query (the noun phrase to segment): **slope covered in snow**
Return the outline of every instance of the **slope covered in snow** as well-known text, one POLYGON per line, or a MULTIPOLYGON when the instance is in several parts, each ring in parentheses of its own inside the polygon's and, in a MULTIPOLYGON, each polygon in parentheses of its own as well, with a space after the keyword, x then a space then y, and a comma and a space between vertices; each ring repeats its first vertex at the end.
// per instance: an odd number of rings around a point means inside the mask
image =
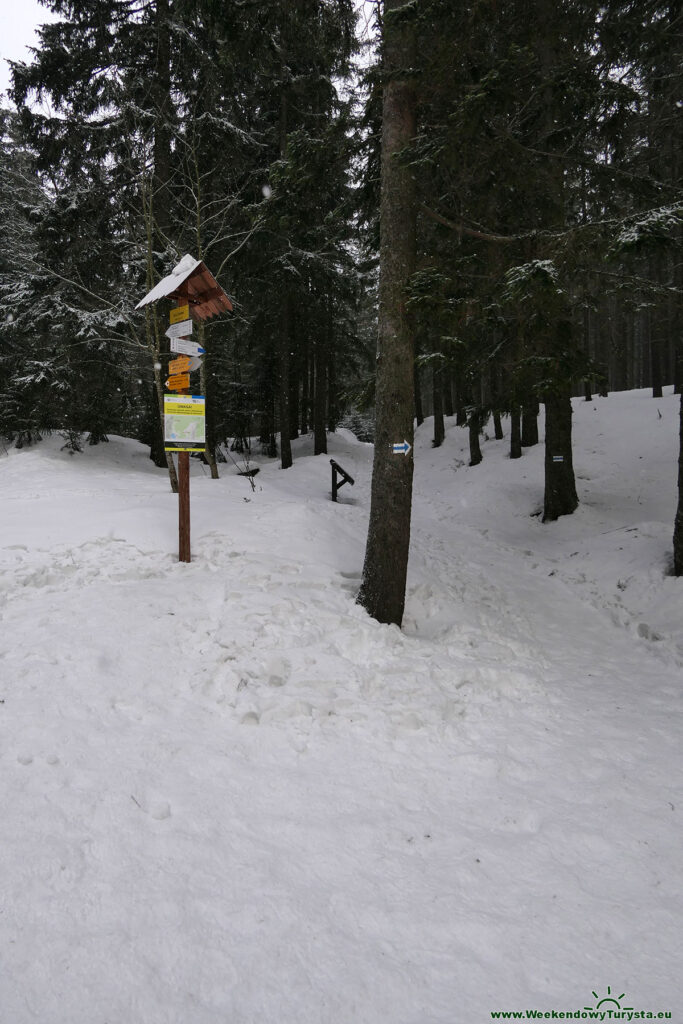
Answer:
POLYGON ((330 452, 357 480, 331 503, 329 459, 312 456, 309 438, 296 442, 292 470, 262 460, 254 492, 232 466, 213 482, 198 463, 192 466, 192 565, 177 564, 177 500, 141 445, 119 438, 71 458, 55 438, 0 459, 0 762, 3 778, 0 868, 0 1022, 10 1024, 476 1024, 497 1011, 583 1009, 608 991, 625 995, 620 1004, 681 1015, 681 764, 683 583, 668 575, 675 501, 678 397, 632 392, 575 404, 575 467, 581 505, 573 516, 542 525, 542 447, 511 463, 506 442, 486 441, 482 465, 467 467, 466 433, 449 422, 444 447, 430 448, 430 421, 418 432, 409 590, 403 631, 374 623, 355 603, 365 544, 373 450, 344 430, 330 436, 330 452))

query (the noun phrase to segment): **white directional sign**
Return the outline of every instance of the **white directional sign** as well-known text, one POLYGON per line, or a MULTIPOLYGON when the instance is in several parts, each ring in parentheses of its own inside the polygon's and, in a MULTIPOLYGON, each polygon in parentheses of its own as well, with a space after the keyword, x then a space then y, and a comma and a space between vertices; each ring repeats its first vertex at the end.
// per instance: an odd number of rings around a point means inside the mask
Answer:
POLYGON ((165 333, 168 338, 181 338, 186 337, 192 334, 193 326, 193 321, 190 319, 170 325, 165 333))
POLYGON ((198 343, 180 338, 171 338, 170 343, 170 348, 172 352, 180 353, 192 356, 201 356, 205 351, 198 343))

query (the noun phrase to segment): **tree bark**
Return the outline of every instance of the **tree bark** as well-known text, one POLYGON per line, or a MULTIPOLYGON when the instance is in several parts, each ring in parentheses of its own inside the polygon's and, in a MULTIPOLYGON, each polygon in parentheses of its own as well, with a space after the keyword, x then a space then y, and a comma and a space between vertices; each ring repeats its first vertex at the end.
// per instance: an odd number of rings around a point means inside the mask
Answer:
POLYGON ((324 341, 316 336, 314 351, 314 455, 327 454, 326 424, 327 375, 326 362, 326 347, 324 341))
POLYGON ((166 454, 164 448, 163 429, 159 406, 159 401, 156 383, 152 383, 150 398, 150 458, 158 468, 163 468, 167 466, 166 454))
POLYGON ((299 437, 299 433, 300 403, 299 378, 297 362, 296 358, 292 359, 295 353, 291 352, 290 357, 289 380, 289 433, 291 441, 299 437))
POLYGON ((467 426, 467 414, 465 410, 466 403, 465 392, 462 382, 462 373, 456 370, 455 387, 456 411, 456 426, 467 426))
POLYGON ((269 358, 262 368, 259 383, 259 389, 261 409, 259 416, 259 441, 263 446, 268 457, 275 458, 277 454, 275 435, 275 393, 273 358, 269 358))
POLYGON ((659 333, 659 315, 657 310, 652 310, 650 316, 650 362, 652 389, 652 398, 663 398, 662 361, 661 341, 659 333))
MULTIPOLYGON (((155 386, 159 411, 159 416, 160 430, 163 431, 163 419, 164 397, 162 377, 161 370, 156 367, 160 365, 157 360, 154 371, 155 386)), ((171 488, 173 493, 178 493, 178 479, 172 452, 165 452, 166 465, 168 469, 171 488)))
POLYGON ((539 411, 539 404, 536 398, 525 400, 522 407, 521 440, 522 447, 529 447, 538 444, 539 439, 537 418, 539 411))
POLYGON ((450 368, 441 371, 443 399, 443 403, 444 415, 451 418, 454 414, 452 387, 452 377, 450 368))
POLYGON ((333 347, 329 344, 328 348, 327 367, 327 428, 329 432, 334 432, 337 426, 338 418, 337 384, 335 355, 333 347))
POLYGON ((479 409, 477 408, 471 411, 468 422, 469 434, 470 458, 469 466, 474 466, 480 464, 483 458, 479 440, 479 435, 481 423, 481 417, 479 409))
POLYGON ((572 461, 572 409, 569 385, 563 385, 547 393, 544 400, 546 428, 545 447, 545 485, 543 521, 555 521, 559 516, 572 514, 578 505, 572 461))
POLYGON ((286 294, 283 299, 279 338, 280 346, 279 360, 280 366, 279 407, 280 445, 281 469, 290 468, 293 464, 290 434, 290 420, 289 395, 290 383, 289 379, 290 365, 290 297, 286 294))
MULTIPOLYGON (((210 375, 210 368, 208 362, 210 355, 206 354, 201 357, 200 376, 200 393, 205 396, 206 418, 206 442, 205 461, 209 466, 211 479, 220 479, 216 459, 216 410, 213 394, 214 390, 210 375)), ((204 323, 200 323, 198 329, 198 341, 201 348, 206 348, 204 323)))
POLYGON ((516 459, 521 458, 522 454, 521 435, 521 411, 519 406, 513 405, 510 415, 511 422, 510 441, 510 459, 516 459))
POLYGON ((169 184, 172 173, 171 143, 172 127, 171 75, 170 71, 171 53, 169 0, 156 0, 156 50, 154 79, 152 85, 155 119, 154 123, 153 172, 151 205, 154 227, 154 247, 157 252, 164 252, 168 246, 168 236, 171 229, 171 200, 169 184))
POLYGON ((307 340, 305 340, 302 352, 302 359, 301 368, 302 372, 300 422, 300 431, 302 435, 308 434, 309 424, 310 398, 309 387, 310 389, 310 374, 309 345, 307 340))
POLYGON ((413 468, 414 378, 414 333, 406 305, 406 287, 415 267, 415 186, 411 171, 397 157, 410 144, 416 130, 416 99, 413 81, 406 70, 413 66, 415 51, 415 30, 411 13, 396 15, 404 0, 385 0, 383 29, 384 65, 381 170, 379 308, 376 396, 376 428, 368 538, 358 602, 379 622, 401 624, 404 609, 410 537, 413 468), (411 447, 409 454, 393 454, 392 445, 406 441, 411 447))
POLYGON ((503 439, 504 435, 502 425, 500 412, 496 409, 493 410, 494 436, 496 440, 503 439))
POLYGON ((443 443, 445 436, 444 416, 443 405, 443 391, 442 370, 440 366, 435 364, 432 368, 433 423, 434 425, 434 433, 432 443, 432 447, 439 447, 443 443))
POLYGON ((674 575, 679 576, 683 575, 683 395, 681 395, 679 421, 679 448, 678 471, 678 502, 675 520, 673 540, 674 566, 674 575))
POLYGON ((499 370, 497 366, 493 365, 490 370, 489 378, 489 382, 494 430, 494 435, 497 440, 503 439, 503 430, 501 421, 500 402, 500 387, 499 370))
POLYGON ((415 360, 414 369, 414 401, 416 425, 419 426, 424 422, 424 416, 422 400, 421 385, 421 379, 420 368, 415 360))

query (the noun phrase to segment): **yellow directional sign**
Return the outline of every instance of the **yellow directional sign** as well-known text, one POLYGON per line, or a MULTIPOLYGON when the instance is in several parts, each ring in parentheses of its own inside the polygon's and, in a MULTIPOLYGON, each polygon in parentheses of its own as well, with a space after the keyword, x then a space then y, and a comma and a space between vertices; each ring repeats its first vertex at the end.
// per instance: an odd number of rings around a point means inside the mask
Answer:
POLYGON ((189 357, 184 355, 170 361, 168 369, 170 374, 183 374, 189 372, 191 364, 191 361, 189 357))
POLYGON ((165 385, 168 390, 177 391, 188 389, 190 385, 190 380, 189 373, 184 373, 182 374, 177 374, 170 377, 166 380, 165 385))
POLYGON ((189 318, 189 303, 175 308, 170 311, 170 324, 174 324, 189 318))

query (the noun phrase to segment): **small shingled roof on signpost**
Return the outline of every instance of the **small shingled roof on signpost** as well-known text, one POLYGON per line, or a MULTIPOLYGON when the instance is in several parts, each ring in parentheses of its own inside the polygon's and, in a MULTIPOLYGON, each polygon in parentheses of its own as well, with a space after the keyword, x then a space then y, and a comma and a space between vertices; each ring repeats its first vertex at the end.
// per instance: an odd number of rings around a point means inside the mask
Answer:
MULTIPOLYGON (((190 319, 203 322, 216 315, 225 312, 233 313, 233 304, 203 262, 186 254, 167 276, 148 292, 135 308, 140 309, 163 298, 174 299, 179 306, 189 305, 190 319)), ((178 450, 179 531, 179 561, 191 562, 190 530, 189 451, 178 450)), ((179 393, 187 394, 189 389, 185 389, 179 393)))
POLYGON ((186 254, 167 276, 162 279, 134 308, 139 309, 162 298, 182 300, 189 304, 191 317, 203 321, 223 312, 233 312, 233 305, 226 293, 219 285, 204 263, 186 254))

